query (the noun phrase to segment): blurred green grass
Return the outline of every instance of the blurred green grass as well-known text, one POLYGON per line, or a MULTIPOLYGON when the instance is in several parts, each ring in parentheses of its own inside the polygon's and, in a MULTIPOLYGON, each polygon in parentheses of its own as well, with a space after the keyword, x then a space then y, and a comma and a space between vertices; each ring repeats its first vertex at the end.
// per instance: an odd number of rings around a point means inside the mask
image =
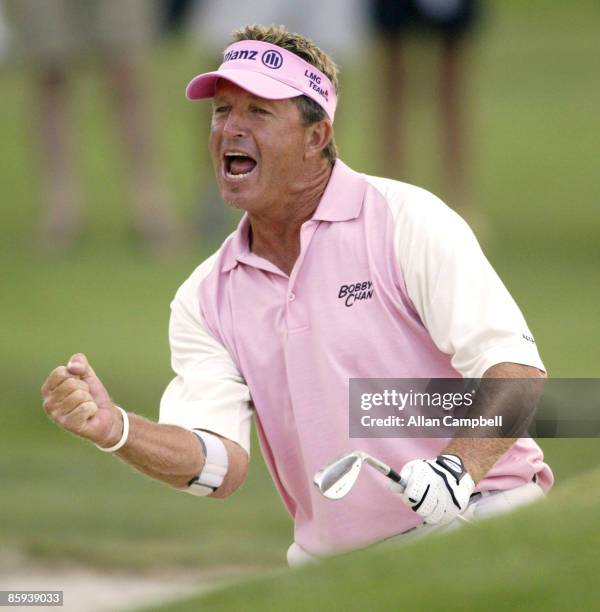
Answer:
MULTIPOLYGON (((202 237, 168 261, 151 260, 128 240, 125 184, 116 130, 110 119, 109 102, 97 72, 77 76, 74 115, 79 134, 78 161, 83 178, 89 224, 82 241, 68 258, 52 259, 36 256, 32 237, 39 201, 34 138, 36 131, 30 85, 20 70, 0 72, 0 179, 4 196, 0 214, 0 256, 2 339, 0 346, 0 387, 2 391, 0 462, 0 546, 51 560, 79 560, 98 565, 137 567, 166 564, 203 567, 232 564, 269 567, 281 565, 293 528, 268 478, 255 441, 250 477, 241 492, 225 502, 199 500, 159 486, 57 429, 41 411, 39 388, 48 372, 75 351, 85 351, 117 401, 132 411, 156 418, 159 397, 170 377, 167 335, 168 304, 176 289, 220 237, 202 237)), ((473 123, 470 167, 475 199, 488 220, 486 252, 525 313, 552 376, 595 377, 600 370, 598 320, 600 253, 600 210, 597 185, 600 84, 596 71, 600 48, 600 11, 594 1, 579 2, 576 9, 558 2, 494 2, 473 52, 473 123)), ((160 120, 160 144, 165 169, 181 214, 192 227, 198 223, 200 193, 210 179, 204 121, 207 112, 183 99, 186 80, 207 64, 200 54, 177 41, 161 45, 153 59, 156 110, 160 120)), ((444 195, 436 156, 436 110, 430 73, 432 53, 419 42, 408 47, 414 86, 409 89, 409 171, 405 179, 444 195)), ((377 174, 378 151, 370 134, 377 104, 372 91, 377 72, 365 59, 364 65, 348 68, 344 82, 339 139, 344 160, 357 169, 377 174)), ((597 440, 555 440, 542 443, 560 481, 600 463, 597 440)))
POLYGON ((249 612, 271 610, 393 611, 409 606, 414 610, 439 610, 458 611, 483 609, 497 611, 593 610, 597 608, 598 592, 596 564, 600 535, 597 529, 597 515, 600 504, 600 470, 595 470, 562 486, 552 498, 506 516, 494 518, 444 534, 434 535, 402 546, 391 543, 332 559, 296 570, 248 580, 205 595, 150 609, 173 612, 191 612, 196 610, 227 611, 242 609, 249 612), (571 529, 561 528, 567 522, 571 529))

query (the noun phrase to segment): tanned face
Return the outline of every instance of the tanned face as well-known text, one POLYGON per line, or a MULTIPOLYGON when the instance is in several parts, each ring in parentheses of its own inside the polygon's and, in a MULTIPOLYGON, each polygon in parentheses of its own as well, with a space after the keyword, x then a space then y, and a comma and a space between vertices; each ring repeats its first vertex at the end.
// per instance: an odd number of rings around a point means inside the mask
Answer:
POLYGON ((258 213, 293 196, 303 181, 305 151, 307 146, 307 128, 302 125, 300 111, 292 99, 270 100, 257 97, 228 81, 220 80, 217 84, 213 105, 210 140, 210 150, 216 178, 222 198, 226 203, 253 213, 258 213))

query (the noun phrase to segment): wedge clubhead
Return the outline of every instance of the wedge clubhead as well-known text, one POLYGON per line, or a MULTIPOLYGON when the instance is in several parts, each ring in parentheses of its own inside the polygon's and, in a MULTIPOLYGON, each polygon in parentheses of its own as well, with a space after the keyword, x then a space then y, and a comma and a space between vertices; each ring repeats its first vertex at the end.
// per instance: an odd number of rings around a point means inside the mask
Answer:
POLYGON ((384 463, 361 451, 351 451, 336 458, 315 474, 313 481, 322 495, 329 499, 341 499, 352 489, 360 473, 363 463, 367 463, 375 469, 398 484, 403 485, 399 475, 392 469, 384 463))
POLYGON ((326 497, 330 499, 339 499, 343 497, 351 490, 355 483, 361 470, 363 462, 363 458, 360 453, 347 453, 334 460, 321 470, 315 474, 313 481, 321 493, 326 497))

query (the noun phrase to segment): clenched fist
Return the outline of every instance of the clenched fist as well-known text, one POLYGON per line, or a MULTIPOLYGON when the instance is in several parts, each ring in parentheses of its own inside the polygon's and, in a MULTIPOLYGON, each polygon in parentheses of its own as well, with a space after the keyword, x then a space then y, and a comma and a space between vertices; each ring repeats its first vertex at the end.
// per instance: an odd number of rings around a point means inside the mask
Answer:
POLYGON ((43 407, 47 415, 64 429, 81 437, 85 438, 102 447, 110 447, 118 442, 123 431, 123 418, 120 412, 113 404, 105 388, 83 354, 74 354, 66 366, 61 366, 52 371, 42 386, 43 407))

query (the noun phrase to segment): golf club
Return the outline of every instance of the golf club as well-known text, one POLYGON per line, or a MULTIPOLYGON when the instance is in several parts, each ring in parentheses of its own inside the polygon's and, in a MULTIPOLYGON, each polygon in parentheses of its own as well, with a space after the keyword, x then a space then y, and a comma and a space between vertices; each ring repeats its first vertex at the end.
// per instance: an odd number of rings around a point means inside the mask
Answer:
MULTIPOLYGON (((404 490, 406 483, 395 470, 386 464, 362 451, 355 450, 343 454, 332 461, 315 474, 313 481, 320 493, 328 499, 337 500, 346 496, 354 485, 364 463, 366 463, 396 483, 404 490)), ((466 523, 472 522, 460 514, 456 517, 466 523)))

